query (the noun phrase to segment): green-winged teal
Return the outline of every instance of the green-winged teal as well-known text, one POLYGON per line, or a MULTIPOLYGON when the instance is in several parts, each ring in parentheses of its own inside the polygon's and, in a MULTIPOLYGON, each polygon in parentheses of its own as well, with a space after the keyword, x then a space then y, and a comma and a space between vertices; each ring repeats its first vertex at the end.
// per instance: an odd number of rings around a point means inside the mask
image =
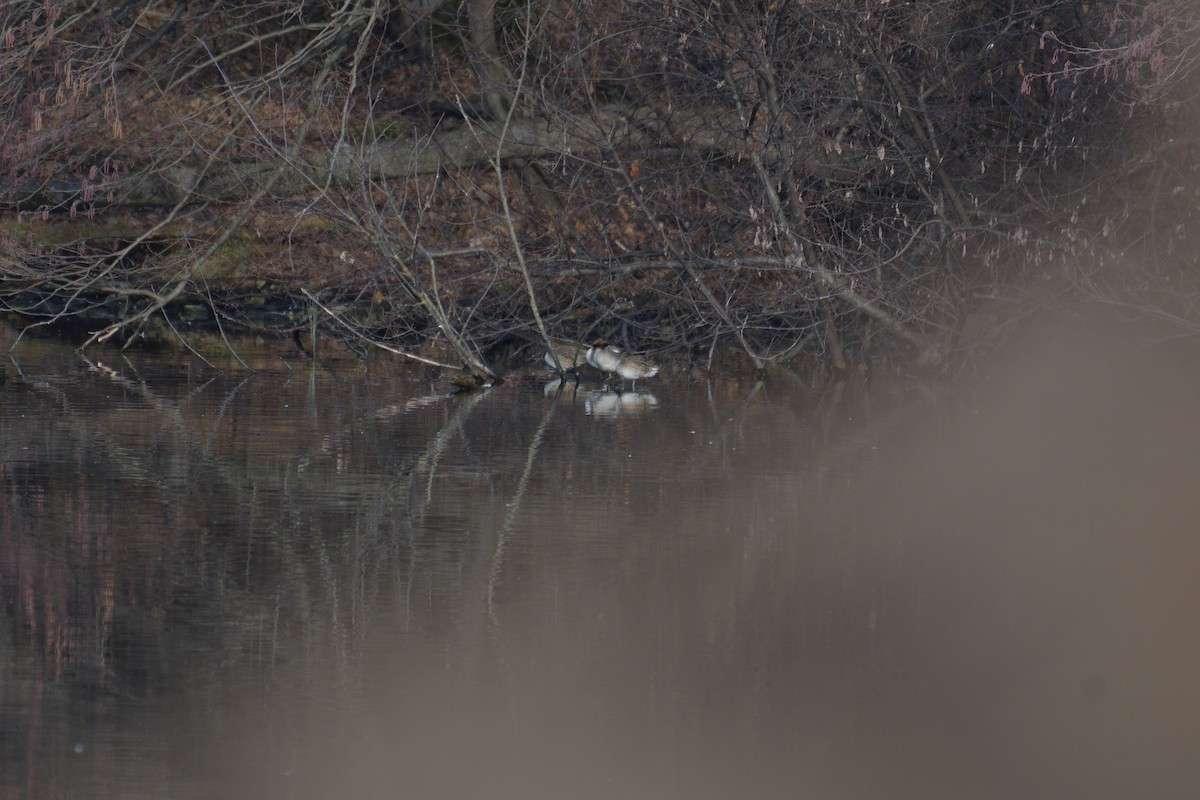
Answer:
POLYGON ((550 349, 545 353, 544 360, 547 365, 553 369, 574 372, 587 363, 586 356, 588 345, 582 343, 564 339, 550 338, 550 349))
POLYGON ((586 350, 585 356, 587 363, 604 373, 619 376, 622 380, 631 380, 636 388, 636 380, 655 376, 661 368, 642 356, 626 352, 615 346, 599 342, 586 350))

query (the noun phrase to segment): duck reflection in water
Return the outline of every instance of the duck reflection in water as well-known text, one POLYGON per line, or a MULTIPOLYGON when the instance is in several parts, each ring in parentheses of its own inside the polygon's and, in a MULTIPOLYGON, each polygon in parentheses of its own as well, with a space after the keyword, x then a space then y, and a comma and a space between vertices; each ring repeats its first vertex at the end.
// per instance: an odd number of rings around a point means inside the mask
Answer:
POLYGON ((660 367, 643 356, 627 352, 613 345, 598 341, 586 350, 585 357, 588 364, 608 375, 614 375, 624 380, 630 380, 635 390, 637 380, 653 377, 658 373, 660 367))
POLYGON ((544 385, 543 392, 546 397, 551 397, 564 398, 571 401, 578 393, 579 383, 577 375, 575 379, 569 378, 555 378, 544 385))
POLYGON ((589 416, 605 418, 611 418, 621 415, 636 415, 657 408, 658 401, 654 394, 643 392, 618 392, 602 390, 596 390, 588 393, 584 403, 585 413, 589 416))
POLYGON ((614 418, 621 413, 627 416, 643 413, 648 410, 657 408, 659 401, 655 395, 645 392, 620 392, 608 390, 590 390, 585 393, 579 391, 579 383, 557 378, 545 384, 543 391, 545 396, 567 405, 575 405, 582 399, 585 415, 606 418, 614 418))

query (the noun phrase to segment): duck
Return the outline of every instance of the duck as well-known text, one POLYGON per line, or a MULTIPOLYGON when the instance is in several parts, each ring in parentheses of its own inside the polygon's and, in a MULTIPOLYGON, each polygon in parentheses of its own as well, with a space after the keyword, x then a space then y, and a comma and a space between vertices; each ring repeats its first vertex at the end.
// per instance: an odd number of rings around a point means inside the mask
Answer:
POLYGON ((659 371, 660 367, 643 356, 626 352, 620 348, 599 340, 584 352, 587 363, 604 373, 617 376, 624 380, 630 380, 636 390, 636 380, 654 377, 659 371))
POLYGON ((552 369, 567 372, 577 372, 579 368, 586 364, 586 353, 589 348, 586 344, 565 339, 551 338, 549 341, 550 347, 544 355, 544 361, 552 369))

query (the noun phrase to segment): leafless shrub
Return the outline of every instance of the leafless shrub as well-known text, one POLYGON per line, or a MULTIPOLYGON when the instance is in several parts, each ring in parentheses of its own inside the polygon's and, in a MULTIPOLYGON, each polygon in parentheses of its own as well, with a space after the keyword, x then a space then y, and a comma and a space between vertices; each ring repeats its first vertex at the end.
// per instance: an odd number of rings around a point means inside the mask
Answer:
MULTIPOLYGON (((353 330, 364 339, 438 329, 476 375, 493 373, 480 352, 513 329, 541 324, 566 335, 604 335, 663 350, 728 340, 761 365, 802 348, 844 364, 847 350, 899 343, 929 362, 944 357, 978 297, 1049 272, 1078 288, 1094 282, 1077 264, 1100 262, 1155 225, 1144 217, 1147 204, 1184 225, 1191 214, 1142 155, 1167 148, 1151 120, 1179 109, 1178 91, 1195 72, 1195 12, 1184 0, 1139 3, 971 2, 964 0, 745 3, 728 0, 611 3, 589 0, 521 5, 358 2, 176 4, 132 3, 101 13, 85 3, 46 4, 18 0, 0 18, 4 193, 17 228, 9 228, 10 261, 30 264, 32 223, 86 216, 107 227, 79 235, 80 252, 96 252, 101 239, 118 242, 120 264, 144 255, 149 269, 132 283, 159 307, 200 286, 216 265, 238 262, 232 280, 263 280, 393 314, 353 330), (129 206, 157 209, 134 220, 129 206)), ((46 287, 71 314, 74 283, 48 267, 46 287)), ((100 291, 117 290, 101 266, 76 278, 100 291)))

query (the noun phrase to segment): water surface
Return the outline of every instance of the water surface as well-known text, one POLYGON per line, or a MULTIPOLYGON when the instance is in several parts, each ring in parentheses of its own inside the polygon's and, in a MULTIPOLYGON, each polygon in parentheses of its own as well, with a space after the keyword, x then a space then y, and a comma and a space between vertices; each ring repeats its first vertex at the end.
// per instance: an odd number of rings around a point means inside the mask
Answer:
POLYGON ((827 386, 780 369, 763 381, 666 376, 620 398, 588 386, 551 391, 537 373, 476 395, 451 397, 441 376, 376 359, 317 368, 279 352, 256 353, 257 373, 206 367, 193 358, 94 350, 81 355, 52 343, 24 340, 11 355, 0 391, 0 795, 40 797, 804 797, 823 798, 1195 796, 1199 653, 1197 642, 1198 384, 1170 358, 1066 344, 994 362, 951 386, 861 375, 827 386))

